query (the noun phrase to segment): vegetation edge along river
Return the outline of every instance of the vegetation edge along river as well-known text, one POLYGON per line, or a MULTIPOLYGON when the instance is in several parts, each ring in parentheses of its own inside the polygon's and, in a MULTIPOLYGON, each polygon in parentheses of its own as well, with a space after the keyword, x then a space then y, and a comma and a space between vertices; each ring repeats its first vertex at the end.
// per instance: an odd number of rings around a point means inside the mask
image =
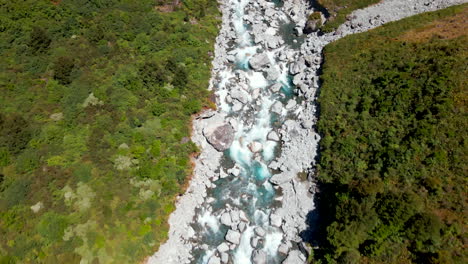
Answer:
POLYGON ((467 39, 466 32, 468 9, 467 4, 420 15, 385 25, 372 31, 347 37, 325 46, 321 91, 319 96, 320 112, 318 127, 322 137, 318 174, 320 192, 317 198, 322 222, 316 235, 319 245, 311 257, 319 263, 466 263, 467 257, 465 237, 467 216, 466 175, 468 160, 466 136, 468 128, 466 107, 467 81, 467 39))
POLYGON ((189 155, 198 150, 189 139, 191 115, 204 107, 210 107, 208 87, 214 42, 218 33, 219 15, 216 1, 193 0, 175 1, 129 1, 125 0, 91 1, 66 0, 62 1, 1 1, 0 6, 0 173, 0 263, 136 263, 154 251, 167 236, 167 217, 173 210, 175 197, 182 192, 191 171, 189 155))

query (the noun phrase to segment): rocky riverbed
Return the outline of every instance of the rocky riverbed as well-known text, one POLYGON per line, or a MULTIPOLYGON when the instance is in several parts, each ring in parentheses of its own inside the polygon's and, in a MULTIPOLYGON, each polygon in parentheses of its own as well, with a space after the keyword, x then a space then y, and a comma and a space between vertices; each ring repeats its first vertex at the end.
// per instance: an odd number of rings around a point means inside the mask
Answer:
POLYGON ((256 263, 305 263, 307 250, 300 235, 307 227, 306 220, 307 214, 314 209, 313 198, 315 188, 313 182, 313 170, 319 137, 314 128, 316 117, 315 98, 319 83, 317 74, 322 61, 322 50, 325 45, 346 35, 365 31, 377 26, 412 15, 445 7, 467 1, 455 0, 450 1, 388 0, 362 10, 356 10, 336 32, 323 35, 315 33, 303 35, 306 19, 313 10, 309 8, 308 1, 297 0, 280 3, 261 0, 222 0, 219 7, 222 12, 222 27, 216 43, 210 87, 216 96, 217 110, 210 110, 202 113, 194 119, 192 140, 203 150, 195 160, 194 174, 186 193, 177 200, 177 208, 170 217, 169 238, 154 255, 149 258, 148 263, 164 264, 177 263, 256 263))

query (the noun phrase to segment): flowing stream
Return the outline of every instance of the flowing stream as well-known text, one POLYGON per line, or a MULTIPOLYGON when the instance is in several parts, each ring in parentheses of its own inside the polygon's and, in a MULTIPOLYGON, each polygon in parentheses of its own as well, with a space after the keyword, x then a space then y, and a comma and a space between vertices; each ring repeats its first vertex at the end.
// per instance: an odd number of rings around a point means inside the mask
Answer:
MULTIPOLYGON (((200 264, 208 263, 217 250, 224 241, 229 228, 240 234, 239 244, 230 244, 225 254, 229 253, 232 263, 250 264, 253 258, 252 254, 258 254, 257 259, 266 259, 267 263, 281 263, 286 256, 278 254, 278 248, 282 242, 283 232, 280 227, 271 225, 269 217, 272 210, 280 206, 280 199, 276 199, 281 193, 268 179, 276 172, 268 167, 271 161, 278 156, 281 149, 280 143, 268 134, 280 129, 286 118, 294 118, 294 114, 281 107, 276 113, 271 109, 276 101, 286 105, 289 100, 295 100, 294 89, 286 62, 277 60, 278 53, 286 46, 300 46, 301 39, 294 34, 291 22, 286 14, 280 13, 276 22, 280 27, 269 27, 264 34, 278 37, 279 46, 275 48, 268 48, 266 43, 255 43, 251 26, 245 23, 247 0, 234 0, 229 3, 232 10, 231 21, 238 40, 230 42, 227 51, 230 57, 224 70, 219 72, 214 91, 218 99, 219 110, 225 113, 227 118, 236 130, 234 140, 223 156, 220 171, 222 177, 213 183, 217 186, 208 191, 208 198, 201 208, 197 210, 196 221, 193 225, 194 230, 200 235, 194 242, 200 246, 192 251, 196 262, 200 264), (270 62, 267 73, 253 70, 249 63, 253 56, 260 53, 266 54, 270 62), (271 87, 276 84, 280 91, 272 91, 271 87)), ((251 14, 264 16, 254 4, 251 14)), ((271 3, 272 7, 280 10, 277 4, 271 3)))

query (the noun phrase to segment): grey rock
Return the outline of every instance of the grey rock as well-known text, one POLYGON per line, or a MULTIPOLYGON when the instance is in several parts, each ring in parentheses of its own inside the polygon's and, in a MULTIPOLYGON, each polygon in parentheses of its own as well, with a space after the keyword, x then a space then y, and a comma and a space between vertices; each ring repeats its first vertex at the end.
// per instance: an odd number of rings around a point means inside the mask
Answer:
POLYGON ((313 121, 308 119, 303 121, 302 120, 301 126, 305 129, 310 129, 312 128, 314 123, 313 122, 313 121))
POLYGON ((229 247, 227 243, 225 242, 221 243, 217 248, 217 250, 221 253, 225 252, 229 250, 229 247))
POLYGON ((266 234, 265 228, 264 230, 262 227, 256 227, 254 230, 255 234, 256 234, 261 237, 264 237, 266 234))
POLYGON ((283 83, 277 83, 275 84, 271 86, 270 85, 270 90, 275 93, 279 92, 283 85, 281 84, 283 83))
POLYGON ((278 135, 275 131, 270 131, 267 136, 268 141, 269 140, 276 141, 280 141, 280 139, 278 135))
POLYGON ((278 248, 278 253, 279 253, 283 255, 287 255, 289 251, 289 246, 287 244, 283 243, 282 242, 278 248))
POLYGON ((216 256, 212 256, 208 262, 208 264, 221 264, 221 262, 220 258, 216 256))
POLYGON ((221 216, 220 218, 220 222, 224 225, 229 226, 231 226, 232 223, 230 213, 228 212, 224 212, 221 216))
POLYGON ((257 54, 252 57, 249 61, 250 66, 255 70, 260 70, 264 67, 270 64, 270 61, 266 53, 260 53, 262 54, 257 54))
POLYGON ((235 131, 234 130, 230 124, 225 124, 215 127, 210 127, 203 130, 203 133, 208 142, 217 150, 219 151, 223 151, 229 148, 231 145, 234 139, 234 135, 235 131))
POLYGON ((280 227, 282 223, 282 219, 281 215, 280 215, 273 213, 270 216, 270 223, 271 225, 276 227, 280 227))
POLYGON ((300 251, 298 250, 294 250, 290 252, 289 253, 287 257, 282 263, 283 264, 297 264, 304 263, 304 260, 300 251))
POLYGON ((289 100, 286 106, 286 109, 290 110, 291 109, 295 107, 297 103, 296 102, 296 101, 292 99, 290 100, 289 100))
POLYGON ((227 241, 237 245, 240 243, 240 239, 241 235, 239 232, 231 230, 228 230, 227 234, 226 234, 225 238, 227 241))
POLYGON ((225 252, 224 252, 220 254, 221 256, 221 262, 224 264, 228 264, 229 262, 229 254, 225 252))
POLYGON ((282 110, 283 106, 282 108, 282 103, 279 101, 277 101, 272 105, 271 110, 271 111, 277 114, 281 114, 282 110))

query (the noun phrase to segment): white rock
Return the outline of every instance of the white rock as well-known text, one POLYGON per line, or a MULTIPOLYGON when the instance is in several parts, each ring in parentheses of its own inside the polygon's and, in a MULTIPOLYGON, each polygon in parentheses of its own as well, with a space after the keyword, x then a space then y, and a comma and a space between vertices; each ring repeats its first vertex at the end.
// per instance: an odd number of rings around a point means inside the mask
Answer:
POLYGON ((34 205, 30 207, 31 209, 34 213, 38 213, 44 206, 42 202, 40 201, 38 202, 34 205))
POLYGON ((234 243, 232 244, 238 245, 240 242, 240 236, 241 236, 239 232, 231 230, 228 230, 227 235, 226 233, 225 239, 229 242, 234 243))
POLYGON ((271 111, 277 114, 281 114, 282 110, 283 106, 282 108, 282 103, 279 101, 277 101, 272 105, 271 110, 271 111))
POLYGON ((270 131, 267 136, 268 141, 269 140, 276 141, 280 141, 280 139, 278 135, 275 131, 270 131))
POLYGON ((264 230, 262 227, 257 227, 254 229, 255 233, 256 234, 261 237, 264 237, 266 234, 265 228, 264 230))
POLYGON ((281 243, 279 247, 278 248, 278 252, 283 255, 287 255, 289 251, 289 246, 287 244, 281 243))
POLYGON ((221 243, 217 248, 217 250, 221 253, 225 252, 229 250, 229 245, 225 242, 221 243))
POLYGON ((280 215, 273 213, 270 216, 270 223, 271 225, 276 227, 280 227, 282 223, 282 217, 280 215))
POLYGON ((290 110, 290 109, 294 108, 297 104, 298 103, 294 100, 293 99, 289 100, 286 106, 286 109, 290 110))
POLYGON ((230 213, 228 212, 224 212, 221 216, 220 218, 220 222, 224 225, 229 226, 231 226, 232 223, 230 213))
POLYGON ((223 264, 227 264, 229 261, 229 254, 225 252, 221 253, 221 261, 223 264))
POLYGON ((279 92, 283 85, 281 84, 283 83, 277 83, 275 84, 271 86, 270 85, 270 90, 275 93, 279 92))
POLYGON ((220 258, 216 256, 212 256, 208 262, 208 264, 221 264, 221 262, 220 258))
POLYGON ((263 147, 263 146, 260 142, 254 141, 255 142, 251 142, 248 146, 251 151, 251 152, 255 153, 261 151, 263 147))

